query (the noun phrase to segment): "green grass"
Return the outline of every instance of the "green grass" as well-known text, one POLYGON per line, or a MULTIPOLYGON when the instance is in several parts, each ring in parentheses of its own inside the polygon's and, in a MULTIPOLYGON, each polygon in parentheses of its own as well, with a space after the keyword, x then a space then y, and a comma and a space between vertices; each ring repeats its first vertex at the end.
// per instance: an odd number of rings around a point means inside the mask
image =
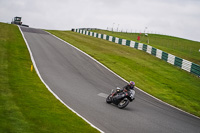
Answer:
POLYGON ((136 82, 136 86, 154 96, 166 102, 184 110, 193 114, 200 116, 200 96, 199 98, 200 92, 200 79, 193 75, 172 65, 149 54, 145 52, 125 46, 120 45, 115 43, 81 34, 69 31, 48 31, 84 51, 99 61, 119 75, 128 81, 132 80, 136 82))
POLYGON ((0 23, 0 132, 3 133, 19 133, 37 133, 50 132, 54 133, 79 132, 99 132, 93 128, 74 113, 72 112, 53 96, 47 89, 40 80, 38 76, 35 71, 31 72, 30 67, 32 63, 30 59, 29 53, 26 46, 21 34, 17 26, 8 24, 0 23))
POLYGON ((148 44, 148 38, 149 40, 149 45, 150 45, 161 50, 174 55, 181 58, 186 59, 190 61, 200 65, 200 51, 199 53, 200 46, 200 42, 193 41, 185 39, 169 36, 164 35, 152 34, 148 34, 148 37, 147 37, 143 34, 134 33, 130 33, 114 32, 102 30, 94 30, 93 32, 110 35, 124 39, 131 40, 138 42, 137 40, 137 36, 140 35, 141 37, 140 43, 148 44))

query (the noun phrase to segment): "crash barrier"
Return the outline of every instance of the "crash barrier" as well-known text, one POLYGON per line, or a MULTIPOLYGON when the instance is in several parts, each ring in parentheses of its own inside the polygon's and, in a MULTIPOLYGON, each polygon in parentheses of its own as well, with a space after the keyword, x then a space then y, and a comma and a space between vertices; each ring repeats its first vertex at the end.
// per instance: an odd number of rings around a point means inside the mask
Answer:
POLYGON ((171 64, 196 75, 199 77, 200 77, 200 65, 198 65, 194 63, 189 61, 175 56, 171 54, 165 52, 161 50, 155 48, 151 46, 146 44, 140 43, 130 40, 123 39, 111 36, 104 34, 97 33, 85 30, 77 29, 73 29, 72 31, 83 34, 98 38, 106 40, 119 44, 124 45, 144 51, 171 64))

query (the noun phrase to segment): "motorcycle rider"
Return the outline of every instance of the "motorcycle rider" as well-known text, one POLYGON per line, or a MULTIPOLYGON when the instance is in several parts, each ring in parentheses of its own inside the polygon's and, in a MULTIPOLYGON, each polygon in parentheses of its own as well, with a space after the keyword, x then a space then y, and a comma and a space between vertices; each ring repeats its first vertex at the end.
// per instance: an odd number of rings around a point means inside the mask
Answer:
MULTIPOLYGON (((135 84, 135 82, 131 81, 130 82, 130 83, 123 88, 123 90, 128 92, 129 94, 130 95, 131 95, 130 91, 133 90, 134 90, 135 84)), ((133 96, 132 99, 133 100, 136 98, 132 95, 133 96)))
POLYGON ((130 89, 134 90, 135 84, 135 82, 131 81, 130 81, 128 85, 124 86, 123 89, 120 89, 118 86, 115 93, 113 93, 113 95, 111 96, 113 96, 117 93, 119 93, 125 91, 130 91, 130 89))
POLYGON ((122 88, 128 91, 130 91, 130 89, 134 90, 135 84, 135 82, 131 81, 130 82, 130 83, 122 88))

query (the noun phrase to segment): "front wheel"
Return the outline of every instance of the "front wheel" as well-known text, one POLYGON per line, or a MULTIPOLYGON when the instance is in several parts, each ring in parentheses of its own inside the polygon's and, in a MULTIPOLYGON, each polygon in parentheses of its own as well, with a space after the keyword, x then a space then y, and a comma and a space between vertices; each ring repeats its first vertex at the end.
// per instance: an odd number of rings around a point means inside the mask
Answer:
POLYGON ((129 103, 130 102, 129 99, 125 98, 118 104, 118 108, 122 109, 126 107, 129 103))
POLYGON ((106 102, 109 104, 112 103, 111 95, 113 94, 111 94, 106 98, 106 102))

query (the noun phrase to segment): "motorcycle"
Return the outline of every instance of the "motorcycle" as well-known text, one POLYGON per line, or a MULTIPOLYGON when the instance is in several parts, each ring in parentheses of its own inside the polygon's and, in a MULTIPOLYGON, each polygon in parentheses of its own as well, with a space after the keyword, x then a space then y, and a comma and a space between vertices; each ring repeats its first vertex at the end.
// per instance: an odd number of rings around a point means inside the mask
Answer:
POLYGON ((117 88, 116 90, 112 90, 110 95, 108 95, 107 99, 106 97, 106 102, 109 104, 113 103, 114 104, 118 106, 118 108, 122 109, 126 107, 129 103, 130 102, 132 102, 135 98, 135 91, 131 89, 132 90, 128 91, 124 89, 117 88))

